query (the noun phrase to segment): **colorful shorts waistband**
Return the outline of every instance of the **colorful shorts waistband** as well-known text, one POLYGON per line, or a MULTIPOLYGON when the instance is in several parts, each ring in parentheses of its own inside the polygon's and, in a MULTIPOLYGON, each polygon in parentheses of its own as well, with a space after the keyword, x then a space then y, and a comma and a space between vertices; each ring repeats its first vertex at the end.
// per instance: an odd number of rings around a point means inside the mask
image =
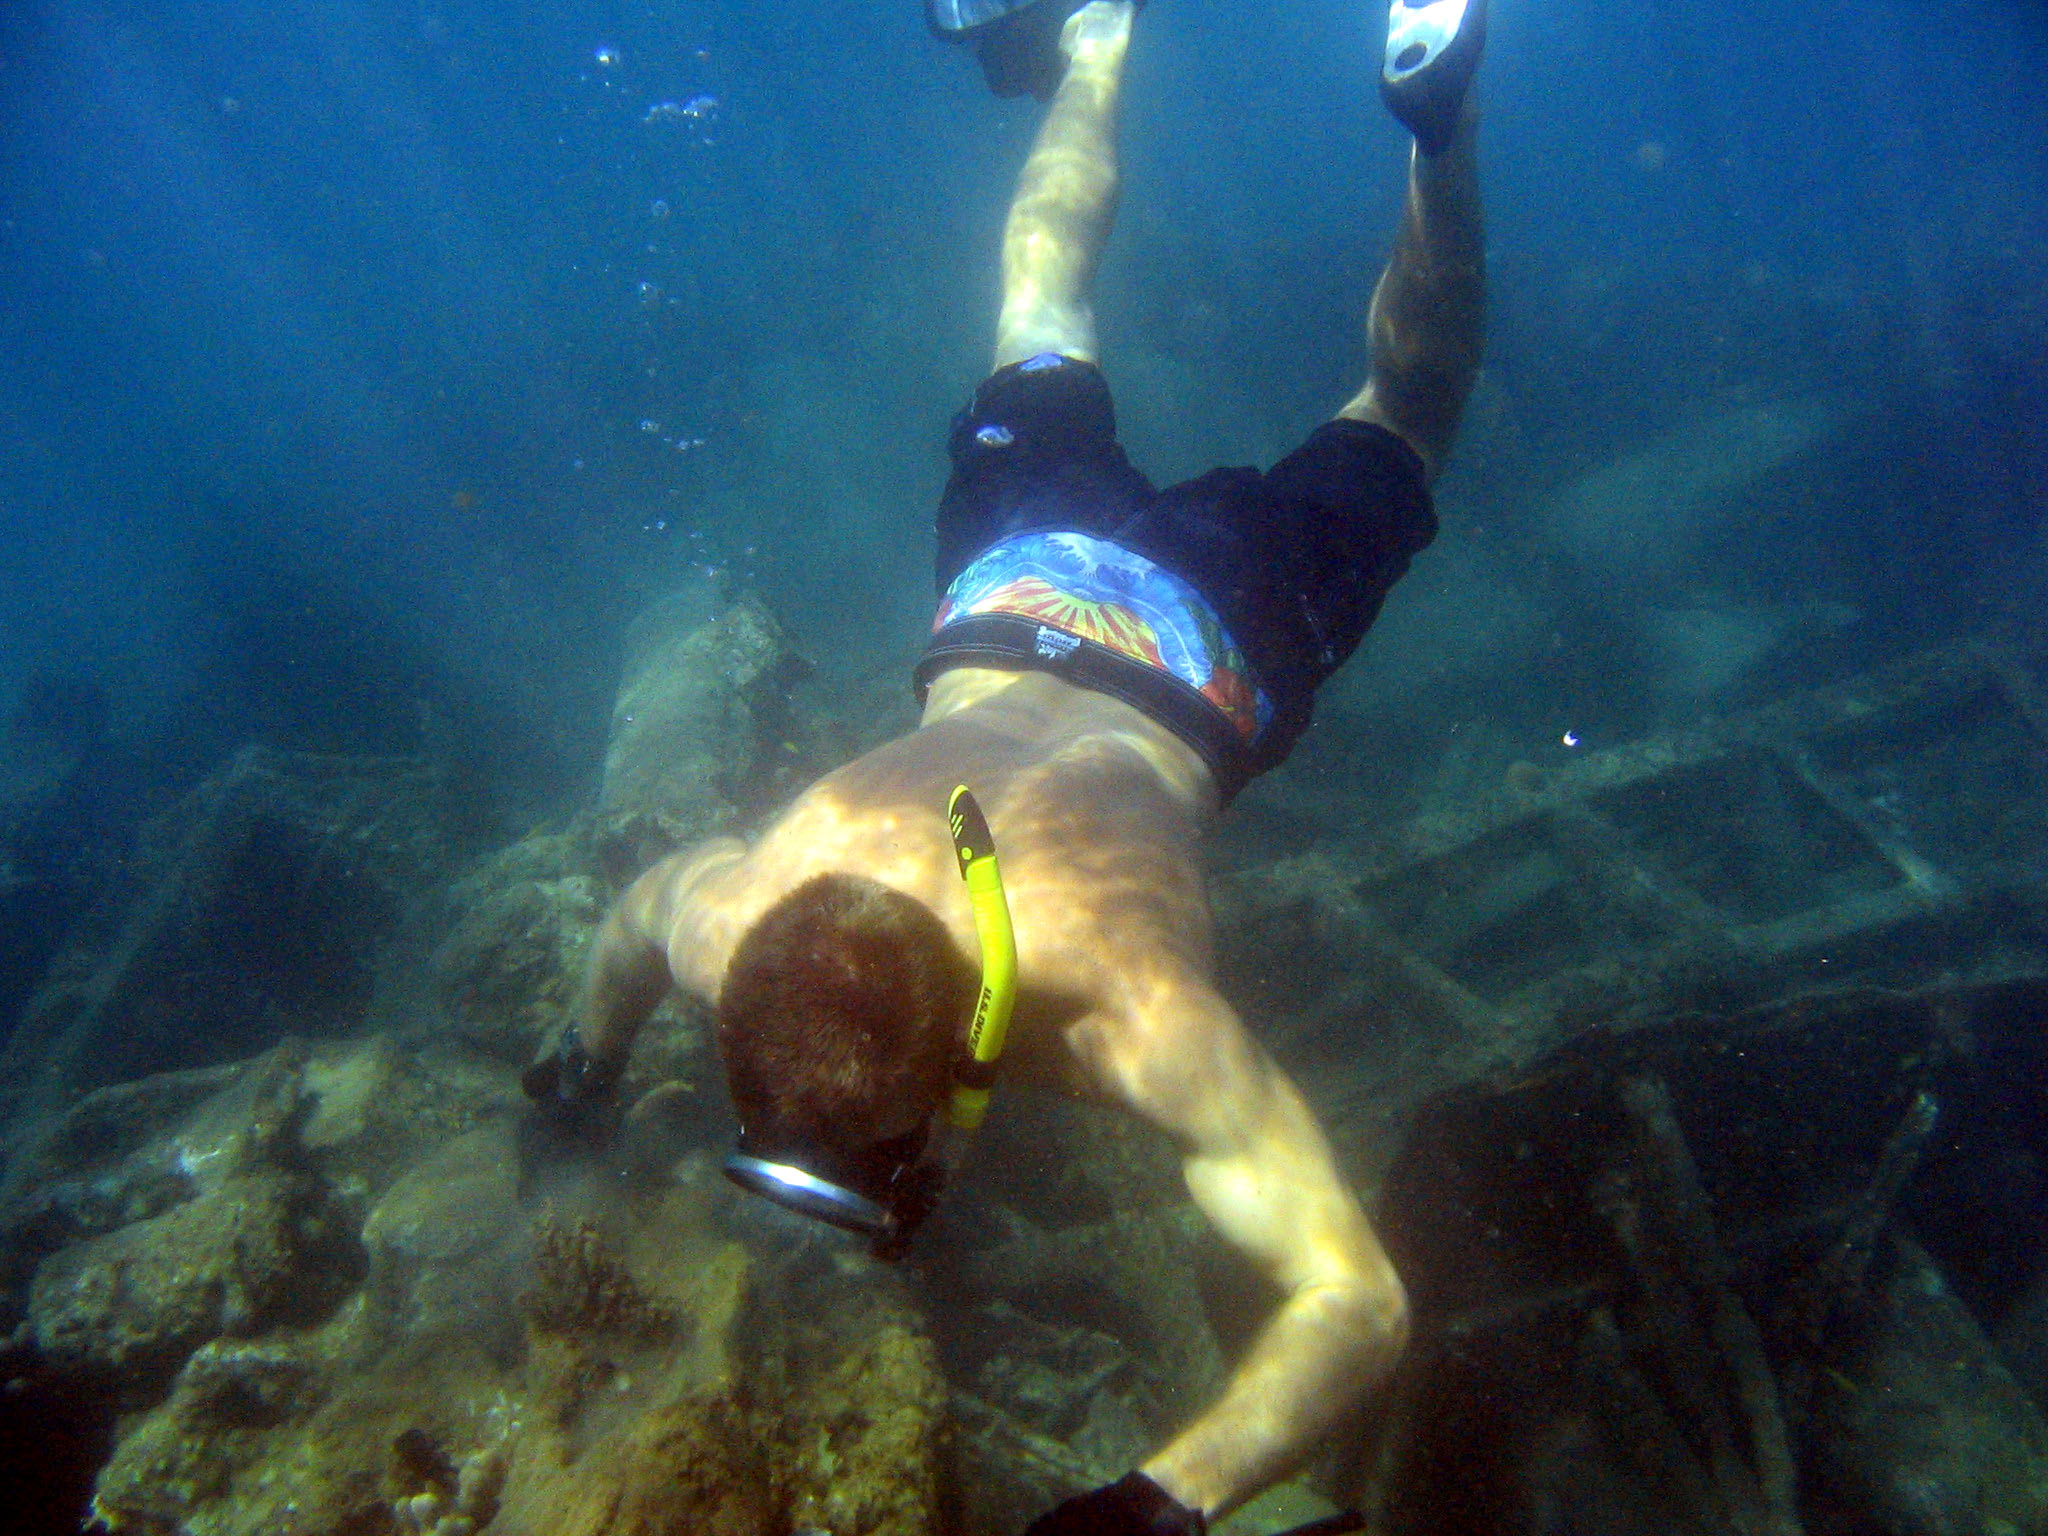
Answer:
POLYGON ((1274 717, 1274 705, 1209 602, 1189 582, 1140 555, 1102 538, 1071 531, 1035 531, 1005 538, 974 558, 950 585, 934 618, 933 638, 916 670, 920 690, 946 668, 984 661, 1044 670, 1130 702, 1190 742, 1216 770, 1227 800, 1245 780, 1253 750, 1274 717))

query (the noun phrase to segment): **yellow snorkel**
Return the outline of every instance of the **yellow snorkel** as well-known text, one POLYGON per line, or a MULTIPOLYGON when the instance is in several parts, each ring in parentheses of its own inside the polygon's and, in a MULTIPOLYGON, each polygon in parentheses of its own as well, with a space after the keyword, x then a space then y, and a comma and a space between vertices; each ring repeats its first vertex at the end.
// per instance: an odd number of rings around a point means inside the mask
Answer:
POLYGON ((981 972, 979 993, 955 1077, 948 1113, 948 1122, 956 1132, 972 1133, 985 1117, 1015 998, 1017 975, 1015 938, 994 844, 986 819, 969 789, 956 786, 949 800, 948 819, 955 851, 966 883, 980 949, 981 972))

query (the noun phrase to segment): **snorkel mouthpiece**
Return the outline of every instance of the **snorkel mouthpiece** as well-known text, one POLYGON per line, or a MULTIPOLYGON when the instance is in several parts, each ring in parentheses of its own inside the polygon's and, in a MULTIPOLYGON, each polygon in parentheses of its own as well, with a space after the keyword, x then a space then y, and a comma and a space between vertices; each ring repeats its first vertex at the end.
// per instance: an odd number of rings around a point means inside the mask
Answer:
POLYGON ((981 957, 981 979, 944 1117, 952 1137, 930 1138, 929 1127, 871 1150, 880 1156, 854 1170, 849 1183, 820 1172, 836 1160, 775 1148, 772 1156, 759 1155, 743 1128, 738 1149, 724 1160, 723 1171, 734 1183, 787 1209, 870 1239, 876 1256, 890 1261, 901 1256, 938 1197, 948 1158, 930 1155, 929 1141, 950 1138, 956 1146, 983 1123, 1017 992, 1017 957, 1008 906, 987 821, 971 793, 963 786, 954 789, 948 807, 949 828, 973 913, 981 957))

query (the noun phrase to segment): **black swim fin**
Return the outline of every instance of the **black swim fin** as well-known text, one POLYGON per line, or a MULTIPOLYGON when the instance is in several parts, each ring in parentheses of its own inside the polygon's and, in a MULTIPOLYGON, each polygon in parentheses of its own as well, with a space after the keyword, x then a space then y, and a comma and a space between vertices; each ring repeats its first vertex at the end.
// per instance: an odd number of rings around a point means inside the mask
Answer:
POLYGON ((1487 0, 1392 0, 1381 80, 1381 93, 1392 114, 1412 133, 1425 153, 1437 153, 1449 142, 1457 126, 1463 102, 1484 47, 1487 0))
POLYGON ((950 40, 958 40, 962 35, 1000 20, 1011 13, 1029 8, 1039 0, 926 0, 927 19, 934 32, 950 40))

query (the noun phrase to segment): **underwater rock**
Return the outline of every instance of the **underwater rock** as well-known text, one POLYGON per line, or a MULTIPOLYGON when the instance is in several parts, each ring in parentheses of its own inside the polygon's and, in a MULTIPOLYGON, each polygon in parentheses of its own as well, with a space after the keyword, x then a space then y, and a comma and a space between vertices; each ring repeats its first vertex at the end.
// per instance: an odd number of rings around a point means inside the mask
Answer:
POLYGON ((759 599, 747 594, 706 610, 704 594, 689 591, 647 608, 633 628, 614 710, 598 805, 597 857, 610 882, 621 886, 669 852, 733 828, 744 814, 761 809, 790 788, 801 759, 789 694, 811 667, 792 651, 779 623, 759 599))
POLYGON ((55 1121, 33 1154, 16 1165, 15 1192, 0 1203, 0 1320, 10 1324, 26 1314, 31 1277, 49 1256, 216 1195, 245 1174, 286 1175, 301 1205, 325 1211, 322 1222, 350 1229, 400 1169, 518 1098, 508 1074, 486 1077, 471 1063, 427 1051, 408 1051, 381 1034, 357 1042, 287 1043, 245 1062, 158 1076, 91 1092, 55 1121))
MULTIPOLYGON (((589 945, 604 909, 605 893, 591 863, 592 819, 582 816, 566 831, 537 833, 483 863, 451 888, 445 903, 456 915, 429 962, 437 1000, 453 1040, 500 1063, 522 1068, 553 1043, 571 1020, 583 979, 589 945)), ((672 995, 639 1032, 623 1095, 630 1101, 658 1084, 700 1078, 711 1042, 704 1010, 691 1000, 672 995)))
POLYGON ((70 1241, 57 1247, 56 1205, 45 1197, 26 1202, 42 1219, 39 1229, 9 1222, 9 1235, 50 1249, 28 1287, 27 1320, 36 1348, 52 1368, 102 1383, 124 1404, 151 1400, 188 1355, 214 1338, 251 1335, 271 1325, 323 1315, 357 1282, 362 1266, 353 1231, 322 1180, 296 1162, 304 1076, 303 1052, 290 1044, 236 1070, 188 1076, 155 1096, 116 1091, 82 1103, 42 1152, 45 1167, 65 1147, 90 1147, 156 1127, 161 1108, 201 1084, 221 1084, 173 1125, 86 1180, 72 1169, 55 1190, 94 1189, 102 1200, 69 1204, 70 1241))
POLYGON ((947 1393, 932 1340, 917 1317, 899 1306, 865 1318, 857 1338, 794 1400, 789 1432, 798 1454, 790 1476, 791 1512, 797 1526, 878 1536, 934 1531, 942 1526, 941 1464, 947 1426, 947 1393))
POLYGON ((13 1195, 0 1205, 0 1314, 10 1326, 24 1314, 28 1283, 43 1259, 60 1248, 160 1214, 193 1197, 193 1177, 168 1135, 192 1106, 234 1080, 240 1069, 229 1066, 161 1076, 96 1091, 79 1102, 62 1120, 29 1166, 20 1168, 13 1195))
POLYGON ((457 1038, 499 1059, 522 1067, 567 1025, 580 983, 589 942, 603 914, 604 895, 586 867, 590 856, 586 827, 578 833, 538 832, 492 857, 453 886, 446 903, 459 915, 431 959, 438 997, 457 1038))
POLYGON ((516 1327, 507 1305, 517 1286, 526 1226, 517 1202, 517 1158, 510 1121, 501 1118, 438 1147, 392 1184, 364 1222, 361 1237, 368 1256, 368 1295, 394 1333, 417 1339, 451 1333, 498 1342, 516 1327))
MULTIPOLYGON (((301 1107, 303 1052, 289 1043, 254 1061, 109 1088, 89 1095, 55 1123, 33 1157, 17 1165, 16 1189, 0 1206, 0 1303, 12 1317, 29 1310, 37 1268, 62 1249, 82 1266, 75 1281, 90 1288, 104 1275, 102 1265, 86 1261, 94 1252, 118 1256, 126 1246, 199 1222, 229 1220, 232 1202, 196 1217, 185 1213, 192 1202, 220 1195, 238 1180, 256 1176, 264 1189, 283 1180, 306 1209, 324 1208, 325 1194, 293 1163, 301 1107)), ((127 1294, 122 1305, 146 1310, 152 1303, 147 1295, 127 1294)), ((258 1199, 251 1211, 267 1211, 271 1202, 258 1199)))
MULTIPOLYGON (((122 1419, 112 1459, 101 1469, 95 1515, 111 1529, 155 1536, 779 1536, 806 1523, 844 1536, 907 1536, 938 1529, 945 1393, 927 1330, 899 1277, 858 1253, 812 1240, 752 1250, 733 1239, 736 1197, 702 1158, 621 1185, 619 1172, 595 1166, 534 1171, 550 1193, 525 1205, 511 1117, 498 1116, 419 1155, 378 1198, 362 1226, 367 1262, 328 1265, 355 1290, 334 1304, 302 1267, 208 1274, 165 1245, 161 1260, 178 1284, 150 1272, 145 1293, 160 1298, 152 1335, 137 1318, 37 1294, 46 1349, 131 1344, 123 1380, 139 1380, 143 1343, 153 1341, 160 1402, 122 1419), (218 1302, 236 1289, 264 1291, 257 1303, 224 1320, 218 1302)), ((215 1239, 216 1269, 263 1257, 278 1223, 253 1209, 256 1185, 283 1176, 260 1161, 217 1178, 167 1214, 197 1234, 233 1202, 240 1210, 215 1239)), ((303 1143, 327 1117, 326 1156, 345 1150, 368 1122, 367 1101, 388 1072, 403 1078, 413 1059, 384 1044, 368 1069, 344 1058, 326 1072, 301 1138, 247 1136, 274 1149, 303 1143)), ((186 1246, 184 1230, 132 1222, 97 1240, 186 1246)), ((43 1266, 54 1288, 106 1249, 75 1243, 43 1266)), ((186 1124, 203 1119, 229 1141, 226 1106, 208 1100, 186 1124)))
POLYGON ((394 1452, 408 1473, 425 1483, 422 1491, 397 1503, 401 1526, 422 1536, 470 1536, 496 1519, 508 1468, 504 1450, 489 1446, 472 1453, 458 1467, 422 1432, 411 1429, 394 1441, 394 1452))
POLYGON ((296 1135, 306 1160, 362 1210, 400 1175, 447 1142, 524 1105, 515 1080, 496 1064, 431 1040, 407 1045, 380 1033, 357 1041, 324 1043, 308 1046, 303 1080, 306 1110, 296 1135))
POLYGON ((224 1335, 249 1337, 283 1321, 318 1316, 337 1302, 360 1270, 351 1235, 339 1224, 317 1181, 283 1170, 255 1170, 222 1181, 219 1187, 167 1212, 61 1250, 42 1264, 30 1288, 29 1319, 36 1348, 54 1367, 109 1381, 124 1402, 148 1401, 193 1350, 224 1335))
POLYGON ((350 1304, 312 1331, 281 1330, 254 1341, 202 1349, 186 1366, 166 1403, 123 1421, 119 1442, 97 1482, 92 1512, 109 1530, 161 1536, 342 1536, 393 1531, 398 1507, 424 1489, 397 1445, 410 1434, 438 1446, 443 1434, 491 1436, 501 1375, 486 1355, 444 1338, 431 1351, 394 1348, 360 1305, 350 1304))
POLYGON ((149 828, 131 866, 126 908, 85 926, 89 937, 57 959, 0 1053, 0 1152, 10 1164, 27 1154, 69 1103, 95 1087, 244 1057, 289 1033, 335 1037, 364 1020, 382 948, 419 893, 446 876, 447 846, 441 775, 418 759, 296 755, 253 745, 237 755, 149 828))
POLYGON ((114 1530, 175 1531, 193 1510, 223 1495, 236 1473, 258 1455, 268 1432, 306 1413, 324 1389, 314 1363, 279 1345, 216 1341, 197 1351, 182 1369, 167 1404, 134 1424, 98 1481, 95 1515, 114 1530))
POLYGON ((540 1251, 554 1251, 553 1305, 527 1309, 530 1337, 522 1410, 495 1532, 598 1536, 701 1532, 775 1536, 794 1527, 823 1526, 839 1536, 913 1536, 938 1528, 940 1456, 945 1396, 930 1338, 896 1278, 862 1257, 821 1265, 815 1247, 757 1254, 720 1235, 713 1215, 732 1198, 701 1183, 699 1169, 632 1218, 591 1227, 548 1212, 540 1218, 540 1251))

